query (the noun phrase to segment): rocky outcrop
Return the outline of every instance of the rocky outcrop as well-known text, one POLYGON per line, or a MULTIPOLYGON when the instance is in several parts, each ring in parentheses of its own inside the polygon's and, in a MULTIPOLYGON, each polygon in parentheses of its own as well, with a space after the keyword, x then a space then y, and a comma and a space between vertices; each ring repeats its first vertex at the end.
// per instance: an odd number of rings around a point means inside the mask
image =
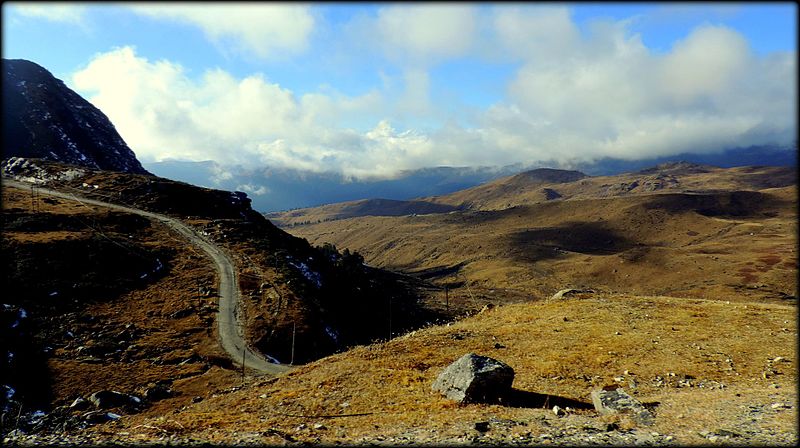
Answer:
POLYGON ((432 389, 440 392, 448 398, 461 403, 487 403, 496 402, 510 392, 514 377, 514 372, 512 368, 497 360, 469 352, 447 367, 437 378, 433 384, 432 389))
POLYGON ((18 157, 39 158, 96 169, 142 174, 149 174, 142 166, 105 114, 68 87, 44 68, 30 61, 3 59, 2 91, 3 95, 3 158, 18 157))

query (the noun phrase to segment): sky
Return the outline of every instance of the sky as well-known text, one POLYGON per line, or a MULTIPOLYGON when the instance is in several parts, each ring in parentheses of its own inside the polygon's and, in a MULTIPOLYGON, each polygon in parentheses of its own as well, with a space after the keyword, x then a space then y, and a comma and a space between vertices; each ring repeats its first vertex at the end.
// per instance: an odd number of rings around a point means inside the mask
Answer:
POLYGON ((358 179, 389 178, 404 170, 436 166, 499 166, 547 162, 562 167, 607 157, 634 160, 688 152, 706 153, 754 145, 797 145, 797 6, 793 3, 408 3, 79 3, 5 2, 2 6, 2 57, 27 59, 40 64, 104 112, 141 161, 188 160, 233 165, 339 172, 358 179))

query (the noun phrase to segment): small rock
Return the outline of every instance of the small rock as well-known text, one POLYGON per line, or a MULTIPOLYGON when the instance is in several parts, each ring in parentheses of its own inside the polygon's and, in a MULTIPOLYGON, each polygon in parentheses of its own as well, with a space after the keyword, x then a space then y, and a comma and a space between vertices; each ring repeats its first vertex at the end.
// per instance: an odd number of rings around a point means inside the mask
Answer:
POLYGON ((557 416, 561 416, 566 415, 566 411, 558 406, 557 405, 552 408, 553 413, 557 416))
POLYGON ((653 416, 640 402, 629 395, 621 388, 609 390, 600 389, 592 391, 591 395, 594 406, 599 413, 606 415, 620 413, 629 413, 637 423, 648 426, 653 424, 654 420, 653 416))
POLYGON ((489 422, 476 422, 474 426, 475 430, 479 432, 484 433, 489 431, 489 426, 490 426, 489 422))
POLYGON ((590 293, 594 293, 594 291, 589 289, 573 289, 569 288, 567 289, 563 289, 559 291, 552 296, 551 296, 549 300, 557 300, 571 296, 579 294, 590 293))
POLYGON ((93 393, 89 398, 89 399, 97 408, 104 409, 112 408, 122 406, 131 406, 135 407, 141 405, 141 399, 135 396, 115 391, 104 390, 93 393))
POLYGON ((733 438, 740 437, 740 434, 736 433, 735 432, 723 429, 719 429, 715 434, 718 436, 729 438, 733 438))
POLYGON ((113 420, 119 419, 120 415, 109 412, 103 411, 97 410, 99 411, 92 411, 85 413, 81 416, 82 420, 90 424, 97 424, 102 423, 113 420))
POLYGON ((203 400, 203 397, 199 396, 196 396, 192 398, 192 402, 195 403, 197 403, 203 400))
POLYGON ((492 310, 495 306, 495 305, 490 303, 488 304, 487 304, 480 310, 478 314, 481 314, 488 311, 492 310))
POLYGON ((325 430, 327 429, 325 425, 321 423, 317 423, 313 425, 313 428, 316 430, 325 430))
POLYGON ((92 403, 89 401, 81 397, 77 397, 69 406, 69 408, 73 410, 77 410, 79 411, 88 409, 90 407, 92 403))
POLYGON ((149 401, 156 401, 168 398, 172 396, 173 392, 167 385, 162 383, 159 383, 147 388, 144 393, 144 397, 149 401))
POLYGON ((786 403, 773 403, 770 407, 773 409, 790 409, 792 406, 790 404, 786 403))

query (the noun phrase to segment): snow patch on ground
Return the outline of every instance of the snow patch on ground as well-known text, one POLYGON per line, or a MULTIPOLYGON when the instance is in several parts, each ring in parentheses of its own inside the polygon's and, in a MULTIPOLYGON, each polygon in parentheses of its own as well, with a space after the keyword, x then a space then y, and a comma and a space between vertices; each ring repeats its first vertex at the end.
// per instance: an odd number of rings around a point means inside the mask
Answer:
POLYGON ((337 344, 339 343, 339 337, 338 332, 337 332, 333 329, 330 327, 326 326, 325 329, 326 334, 337 344))
POLYGON ((280 361, 273 357, 266 354, 263 354, 263 355, 268 362, 275 364, 281 364, 280 361))
POLYGON ((296 262, 289 261, 289 264, 293 267, 297 269, 302 273, 304 277, 316 285, 317 289, 322 287, 321 276, 319 273, 312 270, 303 262, 296 262))

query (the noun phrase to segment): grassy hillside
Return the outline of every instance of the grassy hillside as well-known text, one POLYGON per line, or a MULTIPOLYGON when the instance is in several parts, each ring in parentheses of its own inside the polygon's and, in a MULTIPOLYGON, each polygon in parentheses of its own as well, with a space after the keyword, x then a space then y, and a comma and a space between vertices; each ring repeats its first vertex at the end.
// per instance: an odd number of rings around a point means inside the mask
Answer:
MULTIPOLYGON (((215 332, 216 290, 215 270, 206 256, 162 225, 140 217, 64 199, 52 198, 39 191, 9 187, 3 184, 2 243, 6 291, 3 314, 3 348, 10 353, 0 383, 15 389, 13 400, 23 403, 27 410, 46 409, 70 404, 77 396, 86 396, 101 389, 118 389, 127 393, 140 393, 155 381, 182 382, 180 403, 186 404, 195 396, 200 377, 209 374, 209 386, 238 375, 234 365, 217 346, 215 332)), ((155 177, 96 171, 35 160, 27 165, 20 163, 8 173, 38 181, 49 188, 180 217, 223 247, 237 264, 243 298, 242 315, 246 339, 263 352, 283 362, 305 363, 355 345, 384 339, 441 318, 438 314, 419 307, 415 283, 398 275, 365 266, 359 254, 329 246, 317 248, 278 229, 251 208, 245 195, 200 188, 155 177)))
POLYGON ((495 180, 479 186, 442 196, 434 196, 403 202, 405 209, 394 206, 388 211, 386 205, 392 203, 373 200, 350 202, 269 214, 268 218, 279 226, 295 226, 360 216, 396 216, 401 209, 406 215, 450 212, 460 210, 497 210, 555 200, 582 199, 593 199, 610 197, 670 193, 696 193, 722 191, 755 190, 796 185, 796 173, 793 167, 740 167, 724 169, 710 166, 678 162, 664 164, 642 171, 611 176, 590 177, 576 171, 539 169, 495 180), (431 204, 453 207, 447 210, 435 210, 431 204))
MULTIPOLYGON (((441 286, 447 285, 457 304, 461 300, 481 303, 523 300, 530 296, 551 294, 565 287, 591 288, 651 295, 673 295, 731 300, 780 300, 797 298, 797 187, 791 184, 793 178, 779 168, 745 168, 723 169, 677 166, 682 176, 675 186, 645 191, 647 184, 641 176, 653 176, 650 172, 603 178, 590 178, 550 187, 559 191, 561 199, 540 201, 496 209, 486 203, 486 210, 466 210, 454 213, 396 217, 360 217, 292 227, 287 230, 316 244, 328 242, 360 252, 371 265, 416 274, 441 286), (610 185, 629 185, 639 183, 626 194, 607 195, 610 185)), ((431 293, 431 300, 445 302, 443 291, 431 293)), ((522 203, 524 195, 508 197, 522 203)), ((657 176, 671 176, 669 168, 657 176)))
POLYGON ((631 445, 638 441, 692 445, 709 443, 790 444, 796 441, 796 307, 788 305, 759 305, 653 296, 587 294, 553 302, 543 301, 499 307, 450 325, 423 329, 385 343, 364 346, 311 363, 277 379, 251 381, 238 390, 222 391, 197 404, 167 416, 133 417, 112 426, 97 427, 93 436, 134 442, 159 437, 175 441, 204 440, 224 444, 343 443, 488 443, 589 445, 598 443, 631 445), (515 399, 506 406, 474 404, 458 406, 431 390, 431 383, 447 365, 468 351, 490 356, 508 363, 515 371, 515 399), (618 383, 649 407, 656 417, 653 427, 638 427, 626 417, 600 416, 591 407, 590 393, 593 389, 618 383), (556 417, 550 409, 555 405, 572 408, 567 416, 556 417), (475 430, 479 422, 486 422, 487 431, 475 430))

